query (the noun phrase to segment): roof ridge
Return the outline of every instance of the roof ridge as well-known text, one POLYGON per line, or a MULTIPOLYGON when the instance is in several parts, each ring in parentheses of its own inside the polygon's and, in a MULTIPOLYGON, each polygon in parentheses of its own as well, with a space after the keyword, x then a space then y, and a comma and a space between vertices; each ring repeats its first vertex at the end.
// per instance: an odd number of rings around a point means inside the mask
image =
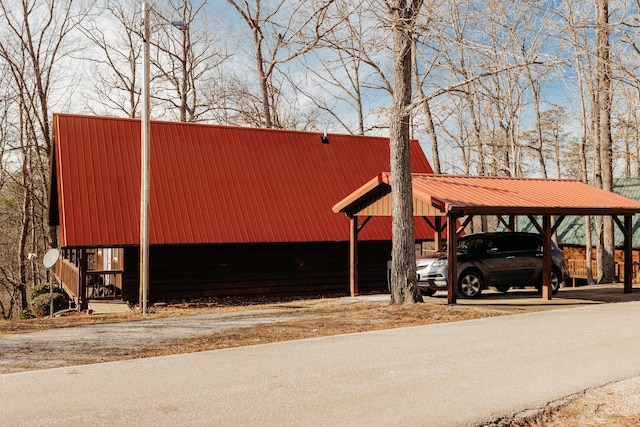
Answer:
MULTIPOLYGON (((223 124, 199 122, 185 122, 166 120, 151 120, 151 124, 161 124, 175 126, 198 126, 231 130, 256 131, 274 133, 281 133, 323 135, 325 131, 310 131, 295 129, 267 128, 223 124)), ((126 121, 141 122, 140 118, 94 115, 56 112, 52 114, 56 116, 74 118, 84 118, 94 120, 107 120, 126 121)), ((389 137, 372 135, 359 135, 344 133, 336 133, 326 132, 330 136, 352 137, 374 139, 389 139, 389 137)))
POLYGON ((418 174, 415 173, 411 175, 418 176, 425 175, 431 177, 442 177, 457 178, 461 179, 468 178, 494 179, 499 180, 531 180, 554 181, 560 181, 565 182, 570 181, 581 182, 580 180, 573 178, 554 178, 532 177, 515 177, 501 176, 479 175, 470 175, 448 174, 426 174, 422 173, 418 174))

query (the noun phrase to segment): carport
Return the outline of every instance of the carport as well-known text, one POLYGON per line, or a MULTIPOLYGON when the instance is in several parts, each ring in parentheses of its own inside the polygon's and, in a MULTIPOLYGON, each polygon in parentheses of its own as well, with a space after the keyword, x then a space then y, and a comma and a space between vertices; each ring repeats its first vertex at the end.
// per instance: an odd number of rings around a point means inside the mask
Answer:
MULTIPOLYGON (((497 177, 487 177, 423 174, 412 174, 413 205, 414 215, 427 222, 436 232, 437 240, 446 227, 448 244, 448 303, 456 303, 457 285, 457 261, 456 252, 458 235, 476 215, 495 215, 508 229, 513 230, 516 216, 527 216, 545 241, 545 248, 550 247, 553 234, 566 216, 611 216, 624 235, 624 293, 632 293, 632 216, 640 211, 640 202, 591 186, 576 180, 497 177), (556 219, 552 226, 552 216, 556 219)), ((358 234, 373 216, 391 216, 391 191, 392 185, 390 172, 383 172, 347 196, 333 207, 333 212, 346 214, 350 220, 350 292, 353 297, 358 294, 358 234)), ((542 299, 551 300, 551 251, 544 251, 542 299)))

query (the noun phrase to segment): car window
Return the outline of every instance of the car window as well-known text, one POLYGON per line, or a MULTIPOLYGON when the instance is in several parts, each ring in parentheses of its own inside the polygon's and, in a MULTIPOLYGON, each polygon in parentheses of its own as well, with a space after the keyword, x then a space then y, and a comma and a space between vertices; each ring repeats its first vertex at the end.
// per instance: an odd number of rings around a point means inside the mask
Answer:
POLYGON ((490 241, 488 244, 488 251, 495 252, 508 252, 513 250, 513 239, 509 236, 498 236, 490 241))
POLYGON ((517 250, 522 251, 536 251, 540 249, 541 245, 539 241, 533 236, 522 236, 518 239, 517 250))
POLYGON ((462 239, 458 241, 458 249, 457 247, 459 253, 468 253, 476 251, 482 247, 483 242, 483 238, 468 238, 466 239, 462 239))

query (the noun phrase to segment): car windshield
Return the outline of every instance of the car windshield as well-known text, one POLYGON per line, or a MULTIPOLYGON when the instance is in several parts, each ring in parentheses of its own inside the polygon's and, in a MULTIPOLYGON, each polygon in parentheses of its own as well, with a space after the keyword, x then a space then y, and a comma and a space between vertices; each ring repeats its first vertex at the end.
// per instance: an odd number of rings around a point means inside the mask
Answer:
MULTIPOLYGON (((457 249, 458 253, 467 253, 476 250, 482 246, 484 240, 481 238, 464 238, 457 241, 457 249)), ((438 252, 447 252, 447 245, 443 244, 440 248, 438 252)))

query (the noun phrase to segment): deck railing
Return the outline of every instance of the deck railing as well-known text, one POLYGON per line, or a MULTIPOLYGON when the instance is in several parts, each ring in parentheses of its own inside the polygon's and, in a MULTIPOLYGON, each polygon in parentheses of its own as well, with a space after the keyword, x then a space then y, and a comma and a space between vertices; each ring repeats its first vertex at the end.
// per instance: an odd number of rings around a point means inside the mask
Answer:
POLYGON ((78 298, 80 294, 79 287, 80 282, 79 269, 76 265, 67 259, 64 259, 57 263, 56 262, 55 271, 56 278, 60 284, 61 283, 68 295, 78 304, 78 298))
POLYGON ((86 297, 89 299, 118 299, 122 297, 122 270, 92 270, 86 272, 86 297))
MULTIPOLYGON (((85 294, 83 299, 117 299, 122 297, 122 270, 91 270, 86 272, 85 277, 85 294)), ((67 294, 78 304, 81 293, 80 286, 80 269, 72 262, 64 258, 61 262, 57 263, 54 271, 57 281, 61 283, 67 294)))

